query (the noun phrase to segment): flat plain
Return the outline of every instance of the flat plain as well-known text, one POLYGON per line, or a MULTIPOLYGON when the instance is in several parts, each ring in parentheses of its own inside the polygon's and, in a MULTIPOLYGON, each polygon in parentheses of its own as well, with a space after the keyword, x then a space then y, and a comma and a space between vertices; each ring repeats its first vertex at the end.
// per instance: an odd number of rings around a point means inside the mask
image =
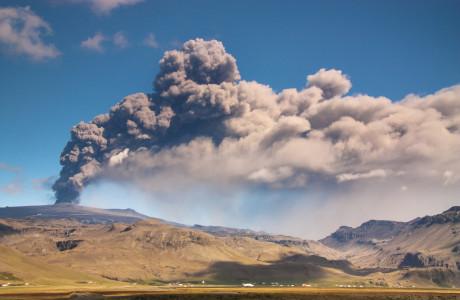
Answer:
POLYGON ((401 289, 379 288, 323 288, 301 287, 251 287, 247 288, 239 286, 148 286, 136 285, 114 286, 79 286, 64 286, 54 287, 46 286, 14 287, 5 287, 0 289, 0 299, 98 299, 374 299, 378 300, 385 299, 460 299, 460 289, 401 289))

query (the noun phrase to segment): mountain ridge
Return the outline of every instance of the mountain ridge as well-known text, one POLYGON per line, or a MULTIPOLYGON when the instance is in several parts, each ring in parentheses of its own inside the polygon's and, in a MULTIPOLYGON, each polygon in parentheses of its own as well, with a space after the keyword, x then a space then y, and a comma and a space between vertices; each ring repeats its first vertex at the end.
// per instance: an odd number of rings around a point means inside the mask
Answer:
POLYGON ((277 278, 301 282, 306 275, 318 281, 333 276, 353 281, 355 269, 350 263, 343 264, 323 258, 317 263, 306 258, 295 263, 290 257, 312 257, 295 247, 258 241, 244 237, 217 237, 195 229, 178 228, 163 223, 155 219, 145 219, 132 224, 114 223, 109 225, 93 224, 83 224, 73 219, 27 219, 2 219, 0 224, 15 230, 0 234, 0 245, 11 248, 27 256, 44 263, 119 281, 142 280, 151 280, 174 281, 181 280, 210 281, 269 280, 277 278))
POLYGON ((407 222, 383 221, 377 221, 373 220, 366 222, 355 228, 347 227, 342 227, 327 237, 318 241, 327 246, 344 253, 347 259, 356 264, 369 267, 390 267, 403 268, 412 267, 416 268, 433 267, 441 267, 460 272, 460 253, 455 250, 460 248, 460 206, 454 206, 447 210, 436 215, 417 218, 407 222))
MULTIPOLYGON (((72 218, 83 224, 104 225, 109 225, 115 223, 134 223, 151 217, 139 213, 132 209, 105 209, 88 207, 65 203, 55 204, 55 205, 8 207, 0 208, 0 219, 5 218, 21 219, 24 218, 53 219, 72 218)), ((343 259, 342 255, 318 242, 313 240, 307 240, 291 236, 271 234, 263 232, 258 232, 248 229, 241 229, 219 226, 206 226, 196 224, 192 226, 156 218, 152 218, 164 223, 176 227, 188 229, 196 229, 213 235, 219 237, 231 237, 235 236, 244 237, 248 237, 260 241, 271 242, 282 245, 292 245, 309 254, 324 256, 331 259, 343 259)))
MULTIPOLYGON (((291 282, 309 281, 326 283, 334 279, 343 282, 360 282, 371 285, 408 286, 422 283, 426 286, 443 286, 460 285, 460 207, 455 206, 438 215, 421 217, 408 222, 380 220, 370 220, 355 228, 342 226, 335 232, 320 241, 314 241, 293 237, 219 226, 185 225, 145 216, 130 209, 117 209, 109 210, 65 204, 33 207, 0 208, 0 244, 51 266, 55 265, 61 268, 69 268, 82 274, 92 274, 114 280, 186 280, 196 279, 219 282, 228 282, 256 280, 266 281, 279 279, 291 282)), ((9 255, 18 256, 12 252, 4 250, 9 255)))
POLYGON ((68 203, 62 203, 51 205, 29 206, 5 207, 0 208, 0 219, 8 218, 19 219, 30 217, 33 217, 39 219, 48 219, 73 218, 83 223, 90 224, 108 224, 118 222, 132 223, 150 217, 139 213, 131 209, 105 209, 82 206, 68 203))

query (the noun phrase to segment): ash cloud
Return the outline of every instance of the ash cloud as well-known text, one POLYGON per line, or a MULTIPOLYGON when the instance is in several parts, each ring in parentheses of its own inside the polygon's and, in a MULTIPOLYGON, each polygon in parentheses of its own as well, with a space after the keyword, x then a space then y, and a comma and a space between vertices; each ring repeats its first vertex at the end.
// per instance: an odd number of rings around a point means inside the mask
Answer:
POLYGON ((327 71, 322 67, 316 74, 307 76, 308 84, 307 82, 307 87, 311 87, 316 86, 321 89, 323 98, 328 99, 346 94, 351 88, 351 83, 346 76, 342 75, 342 71, 333 69, 327 71))
POLYGON ((53 186, 58 202, 78 202, 80 193, 90 184, 100 179, 118 182, 130 182, 146 192, 158 193, 202 183, 207 185, 294 190, 308 190, 311 185, 323 182, 345 185, 351 182, 371 180, 423 180, 447 185, 458 184, 460 165, 460 85, 453 86, 424 97, 410 95, 398 103, 384 97, 362 95, 345 96, 351 87, 350 79, 340 71, 322 69, 307 78, 306 86, 303 90, 287 89, 277 94, 269 86, 241 80, 235 58, 228 54, 220 42, 197 39, 186 42, 180 51, 167 51, 159 63, 160 71, 153 82, 154 90, 152 94, 140 93, 128 96, 111 108, 109 113, 98 116, 88 123, 81 122, 72 128, 70 140, 63 151, 60 160, 63 167, 59 178, 53 186))

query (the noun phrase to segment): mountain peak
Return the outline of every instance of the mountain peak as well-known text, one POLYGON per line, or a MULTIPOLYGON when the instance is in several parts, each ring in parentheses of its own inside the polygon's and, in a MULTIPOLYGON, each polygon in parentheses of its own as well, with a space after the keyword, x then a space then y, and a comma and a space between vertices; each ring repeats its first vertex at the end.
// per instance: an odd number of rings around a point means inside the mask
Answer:
POLYGON ((451 212, 455 212, 460 213, 460 206, 454 206, 449 209, 443 212, 443 214, 446 213, 451 212))
POLYGON ((454 206, 440 214, 432 216, 426 216, 422 218, 416 222, 413 223, 413 226, 421 226, 423 225, 430 226, 434 224, 456 223, 460 223, 460 206, 454 206))

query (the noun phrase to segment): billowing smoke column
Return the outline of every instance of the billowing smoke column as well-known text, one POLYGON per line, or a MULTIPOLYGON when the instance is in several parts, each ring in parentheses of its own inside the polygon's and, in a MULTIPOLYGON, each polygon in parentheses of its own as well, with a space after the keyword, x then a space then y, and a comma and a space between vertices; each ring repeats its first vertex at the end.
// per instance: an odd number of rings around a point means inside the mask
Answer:
POLYGON ((363 180, 367 178, 395 176, 428 177, 449 185, 459 180, 460 167, 460 84, 424 97, 410 95, 398 103, 383 97, 374 98, 366 95, 345 96, 352 84, 341 71, 320 69, 316 74, 308 76, 306 88, 300 91, 288 89, 276 94, 267 86, 254 82, 241 81, 235 60, 218 41, 206 41, 198 39, 186 42, 180 51, 168 51, 160 61, 160 71, 154 82, 154 93, 149 95, 141 93, 128 96, 111 108, 110 113, 97 116, 90 123, 81 122, 72 128, 70 140, 63 151, 60 160, 63 167, 59 178, 53 186, 58 202, 78 202, 79 195, 87 185, 99 178, 106 178, 117 181, 131 181, 146 189, 155 189, 155 183, 167 177, 181 182, 188 181, 205 182, 213 184, 262 185, 274 188, 306 188, 311 180, 333 180, 339 184, 352 180, 363 180))

